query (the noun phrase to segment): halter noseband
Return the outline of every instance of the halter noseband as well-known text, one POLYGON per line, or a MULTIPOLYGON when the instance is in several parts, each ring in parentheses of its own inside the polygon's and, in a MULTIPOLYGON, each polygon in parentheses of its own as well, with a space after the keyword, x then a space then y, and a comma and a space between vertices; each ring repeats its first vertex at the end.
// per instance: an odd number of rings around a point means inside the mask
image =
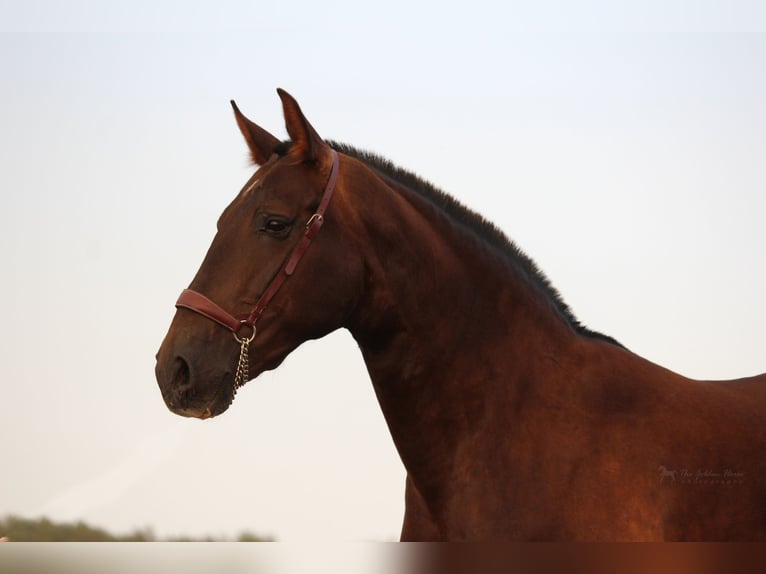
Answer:
POLYGON ((338 179, 339 165, 338 153, 332 149, 332 165, 330 174, 319 205, 315 213, 307 221, 303 235, 277 274, 271 281, 249 313, 235 316, 226 311, 214 302, 202 294, 190 289, 185 289, 181 294, 175 304, 176 308, 184 308, 195 312, 215 322, 231 331, 236 339, 244 348, 255 337, 255 325, 268 305, 287 278, 292 275, 298 263, 324 223, 324 215, 334 191, 338 179), (239 331, 245 325, 252 328, 253 332, 249 338, 240 338, 239 331))

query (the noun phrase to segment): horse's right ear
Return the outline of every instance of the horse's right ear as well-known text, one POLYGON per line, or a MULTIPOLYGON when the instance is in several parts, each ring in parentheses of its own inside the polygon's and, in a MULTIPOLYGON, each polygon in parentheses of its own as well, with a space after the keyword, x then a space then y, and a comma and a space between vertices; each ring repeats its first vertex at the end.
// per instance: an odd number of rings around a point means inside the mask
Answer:
POLYGON ((253 162, 258 165, 262 165, 266 163, 280 143, 278 139, 262 128, 251 121, 242 114, 234 101, 230 100, 238 126, 248 145, 253 162))

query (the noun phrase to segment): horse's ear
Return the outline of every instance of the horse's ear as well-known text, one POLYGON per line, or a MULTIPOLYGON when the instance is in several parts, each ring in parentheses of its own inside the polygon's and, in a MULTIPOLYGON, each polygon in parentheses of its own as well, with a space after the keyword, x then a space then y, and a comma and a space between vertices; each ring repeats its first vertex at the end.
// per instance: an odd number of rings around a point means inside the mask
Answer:
POLYGON ((230 100, 238 126, 248 145, 253 162, 258 165, 262 165, 266 163, 280 143, 278 139, 262 128, 251 121, 242 114, 234 101, 230 100))
POLYGON ((331 163, 331 149, 322 139, 304 116, 296 100, 288 93, 279 87, 277 91, 282 101, 287 131, 292 141, 290 154, 298 157, 304 161, 315 161, 321 164, 326 163, 331 163))

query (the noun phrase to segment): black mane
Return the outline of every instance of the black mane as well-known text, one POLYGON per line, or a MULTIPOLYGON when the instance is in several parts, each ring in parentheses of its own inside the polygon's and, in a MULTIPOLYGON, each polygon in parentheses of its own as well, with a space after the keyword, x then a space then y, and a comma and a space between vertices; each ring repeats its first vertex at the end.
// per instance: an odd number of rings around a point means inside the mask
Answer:
POLYGON ((537 289, 541 294, 547 298, 577 333, 587 337, 599 339, 623 347, 620 343, 611 337, 589 329, 580 323, 563 299, 558 291, 530 257, 529 257, 496 226, 479 214, 467 208, 454 198, 415 174, 397 166, 390 161, 375 154, 357 149, 350 145, 329 140, 329 145, 339 152, 355 158, 425 198, 440 208, 452 218, 470 229, 479 237, 506 255, 537 289))

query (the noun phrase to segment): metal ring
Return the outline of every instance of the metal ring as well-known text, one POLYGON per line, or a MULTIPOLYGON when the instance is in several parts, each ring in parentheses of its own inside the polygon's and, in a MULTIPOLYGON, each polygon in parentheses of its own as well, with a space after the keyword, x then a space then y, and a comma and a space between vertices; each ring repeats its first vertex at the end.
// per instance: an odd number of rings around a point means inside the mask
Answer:
MULTIPOLYGON (((256 328, 254 325, 250 325, 253 331, 249 338, 240 338, 235 330, 233 333, 233 336, 237 343, 242 344, 249 344, 254 338, 256 334, 256 328)), ((242 325, 248 325, 247 320, 241 320, 240 323, 242 325)))

